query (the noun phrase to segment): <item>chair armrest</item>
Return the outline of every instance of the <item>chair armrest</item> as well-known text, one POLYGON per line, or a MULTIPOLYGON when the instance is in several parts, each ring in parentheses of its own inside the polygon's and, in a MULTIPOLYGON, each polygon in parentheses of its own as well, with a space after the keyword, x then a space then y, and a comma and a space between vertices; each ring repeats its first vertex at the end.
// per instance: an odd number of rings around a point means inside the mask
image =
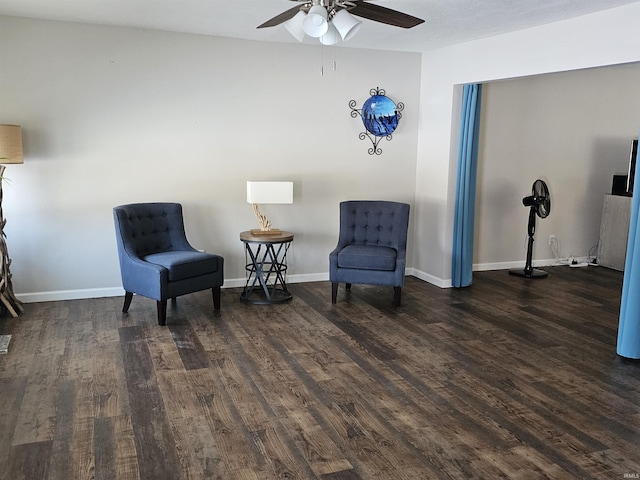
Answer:
POLYGON ((168 282, 168 270, 160 265, 153 264, 136 257, 127 256, 121 260, 121 273, 123 286, 126 291, 152 298, 159 301, 164 299, 163 292, 163 286, 166 286, 168 282))

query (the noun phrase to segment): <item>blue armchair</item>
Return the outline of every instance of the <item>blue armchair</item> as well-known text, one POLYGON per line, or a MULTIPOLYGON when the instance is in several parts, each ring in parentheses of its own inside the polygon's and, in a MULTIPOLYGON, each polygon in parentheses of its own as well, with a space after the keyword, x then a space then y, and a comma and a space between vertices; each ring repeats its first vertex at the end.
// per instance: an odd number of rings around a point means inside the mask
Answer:
POLYGON ((394 286, 394 305, 399 306, 401 301, 401 289, 404 285, 407 237, 410 206, 408 204, 388 201, 346 201, 340 203, 340 224, 338 244, 330 254, 330 280, 332 284, 332 304, 336 304, 338 283, 345 283, 347 292, 351 287, 351 283, 394 286))
POLYGON ((125 293, 123 312, 127 313, 134 293, 157 300, 157 315, 159 325, 165 325, 167 300, 171 298, 174 302, 178 296, 211 288, 213 297, 214 310, 220 310, 221 287, 223 283, 223 256, 199 252, 188 243, 184 228, 182 206, 177 203, 139 203, 119 206, 113 209, 122 283, 125 293))

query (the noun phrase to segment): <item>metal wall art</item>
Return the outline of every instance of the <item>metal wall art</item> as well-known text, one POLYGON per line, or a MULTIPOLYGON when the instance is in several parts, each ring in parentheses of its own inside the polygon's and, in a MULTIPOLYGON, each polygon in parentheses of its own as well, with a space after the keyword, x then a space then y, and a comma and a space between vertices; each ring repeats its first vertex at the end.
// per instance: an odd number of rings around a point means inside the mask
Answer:
POLYGON ((369 138, 372 143, 372 147, 367 150, 370 155, 379 155, 383 152, 378 146, 381 139, 386 138, 389 142, 392 138, 392 134, 395 130, 402 115, 401 113, 404 108, 404 103, 395 104, 391 99, 387 97, 383 89, 378 88, 370 90, 370 98, 366 101, 361 109, 356 109, 356 100, 351 100, 349 103, 352 118, 361 117, 364 126, 366 130, 358 135, 361 140, 369 138))

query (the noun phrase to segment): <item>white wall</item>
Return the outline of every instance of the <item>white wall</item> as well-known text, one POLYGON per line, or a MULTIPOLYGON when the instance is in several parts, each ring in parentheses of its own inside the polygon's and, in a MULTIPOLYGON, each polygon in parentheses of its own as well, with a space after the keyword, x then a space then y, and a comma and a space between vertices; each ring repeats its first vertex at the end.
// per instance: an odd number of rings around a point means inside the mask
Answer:
POLYGON ((456 159, 455 141, 459 126, 453 112, 458 111, 460 88, 455 87, 462 84, 520 77, 531 75, 640 61, 640 38, 637 34, 637 20, 640 16, 640 2, 629 5, 565 21, 424 53, 422 59, 420 126, 416 188, 413 268, 417 275, 444 286, 451 284, 451 255, 456 159))
POLYGON ((244 258, 237 233, 254 225, 253 213, 244 202, 244 180, 289 179, 295 181, 295 205, 264 208, 277 226, 294 230, 296 238, 290 264, 293 282, 326 278, 328 254, 337 236, 338 201, 349 198, 390 198, 412 202, 410 273, 441 286, 450 286, 451 248, 460 85, 639 61, 640 38, 635 34, 640 2, 584 17, 416 55, 374 51, 258 43, 210 37, 0 17, 0 122, 24 125, 25 165, 9 166, 6 174, 13 182, 5 188, 4 210, 15 291, 26 301, 119 293, 119 281, 111 215, 113 205, 134 201, 175 200, 185 204, 188 235, 197 246, 225 255, 227 286, 241 283, 244 258), (383 156, 369 157, 366 144, 356 138, 362 126, 348 115, 347 101, 357 99, 360 106, 374 87, 384 87, 391 98, 405 103, 404 118, 392 142, 382 142, 383 156), (339 69, 332 73, 329 60, 335 54, 339 69), (318 75, 324 52, 326 74, 318 75))
POLYGON ((238 232, 257 226, 252 210, 246 202, 245 180, 294 180, 294 205, 262 206, 276 227, 292 230, 296 236, 289 257, 290 281, 328 279, 328 254, 337 241, 339 200, 364 198, 391 199, 414 203, 421 56, 417 54, 273 44, 173 33, 0 17, 0 123, 15 123, 23 126, 25 164, 9 166, 4 174, 12 180, 4 189, 4 216, 15 292, 25 301, 120 294, 120 283, 111 207, 138 201, 178 201, 184 204, 187 234, 194 245, 225 256, 226 286, 240 285, 244 279, 244 255, 238 232), (358 139, 363 124, 350 116, 348 101, 354 98, 361 107, 372 88, 383 87, 390 98, 405 105, 403 118, 391 142, 381 141, 382 156, 368 155, 368 144, 358 139), (319 75, 324 56, 325 75, 319 75), (335 56, 337 71, 330 69, 335 56))
POLYGON ((548 241, 549 235, 554 234, 558 242, 558 258, 596 256, 604 194, 611 193, 613 174, 627 172, 632 138, 637 138, 640 127, 640 96, 637 91, 640 80, 640 63, 542 75, 520 79, 486 83, 483 88, 477 187, 474 262, 476 269, 510 268, 523 265, 526 257, 527 228, 529 209, 523 206, 521 198, 530 194, 532 182, 541 177, 548 185, 552 201, 551 215, 543 220, 537 218, 533 258, 543 264, 554 264, 556 259, 548 241))

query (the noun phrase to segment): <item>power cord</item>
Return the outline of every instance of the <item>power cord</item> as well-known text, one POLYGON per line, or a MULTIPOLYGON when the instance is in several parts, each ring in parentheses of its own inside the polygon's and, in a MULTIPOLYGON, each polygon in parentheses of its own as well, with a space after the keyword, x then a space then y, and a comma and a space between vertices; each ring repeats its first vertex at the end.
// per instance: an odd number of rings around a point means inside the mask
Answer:
POLYGON ((555 235, 551 235, 549 241, 550 248, 554 256, 556 265, 567 265, 572 267, 593 266, 597 266, 597 259, 593 252, 598 250, 598 244, 590 248, 586 257, 586 260, 580 261, 578 259, 575 255, 571 254, 565 259, 561 258, 559 253, 560 249, 559 242, 555 235))
POLYGON ((598 265, 597 252, 594 256, 592 253, 595 249, 596 253, 599 245, 600 244, 597 244, 591 248, 588 253, 588 262, 590 266, 596 266, 598 265))

